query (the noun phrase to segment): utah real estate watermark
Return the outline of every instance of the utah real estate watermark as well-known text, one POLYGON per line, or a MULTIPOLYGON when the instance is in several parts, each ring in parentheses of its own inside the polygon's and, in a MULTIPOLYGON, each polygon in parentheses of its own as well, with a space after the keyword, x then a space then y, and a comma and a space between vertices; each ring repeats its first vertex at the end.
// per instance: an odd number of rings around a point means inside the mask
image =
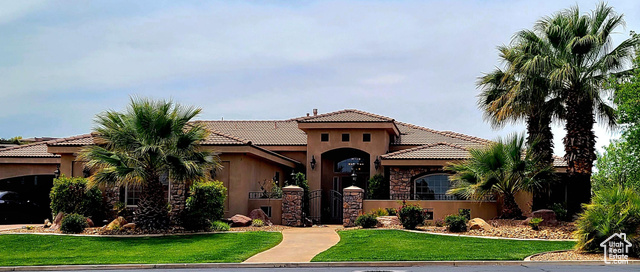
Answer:
POLYGON ((604 248, 604 260, 605 264, 628 264, 629 254, 628 256, 632 244, 627 240, 626 233, 615 233, 602 242, 600 246, 604 248))

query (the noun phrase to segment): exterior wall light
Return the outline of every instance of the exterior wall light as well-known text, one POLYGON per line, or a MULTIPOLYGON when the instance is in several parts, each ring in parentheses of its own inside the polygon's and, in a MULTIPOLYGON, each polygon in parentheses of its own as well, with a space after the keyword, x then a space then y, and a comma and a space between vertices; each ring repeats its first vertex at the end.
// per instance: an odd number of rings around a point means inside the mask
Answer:
POLYGON ((374 166, 376 170, 379 169, 380 165, 381 165, 381 161, 379 160, 379 156, 376 156, 376 160, 374 162, 374 166))
POLYGON ((312 160, 310 162, 310 166, 312 170, 315 169, 316 163, 315 157, 316 156, 312 155, 312 160))

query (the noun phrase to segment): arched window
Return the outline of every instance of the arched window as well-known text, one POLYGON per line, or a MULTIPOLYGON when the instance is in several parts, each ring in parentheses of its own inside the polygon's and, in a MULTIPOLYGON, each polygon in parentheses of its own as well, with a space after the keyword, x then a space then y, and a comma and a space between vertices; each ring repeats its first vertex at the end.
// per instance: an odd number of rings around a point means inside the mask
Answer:
POLYGON ((362 170, 365 165, 365 163, 363 159, 358 157, 351 157, 353 158, 348 158, 341 161, 336 162, 334 166, 334 172, 339 173, 351 173, 354 169, 355 171, 356 172, 362 172, 362 170))
POLYGON ((414 180, 414 199, 423 200, 454 200, 457 198, 455 196, 447 195, 446 192, 450 189, 451 185, 448 174, 441 173, 439 174, 431 174, 419 177, 414 180))

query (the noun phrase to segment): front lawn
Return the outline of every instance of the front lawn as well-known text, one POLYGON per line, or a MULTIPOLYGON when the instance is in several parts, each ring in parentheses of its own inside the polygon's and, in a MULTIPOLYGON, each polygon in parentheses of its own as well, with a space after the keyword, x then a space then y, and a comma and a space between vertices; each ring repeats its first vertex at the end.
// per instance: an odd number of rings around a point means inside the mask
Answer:
POLYGON ((338 232, 341 238, 338 244, 314 257, 312 261, 317 262, 356 261, 419 261, 454 260, 522 260, 527 256, 540 252, 571 249, 575 243, 571 241, 525 241, 447 236, 422 233, 415 233, 398 230, 352 230, 338 232))
POLYGON ((198 263, 221 262, 241 262, 253 255, 268 249, 278 244, 282 239, 282 234, 275 232, 247 232, 241 233, 207 234, 178 236, 121 238, 103 237, 84 237, 45 235, 0 235, 0 266, 48 265, 71 264, 133 264, 156 263, 198 263))

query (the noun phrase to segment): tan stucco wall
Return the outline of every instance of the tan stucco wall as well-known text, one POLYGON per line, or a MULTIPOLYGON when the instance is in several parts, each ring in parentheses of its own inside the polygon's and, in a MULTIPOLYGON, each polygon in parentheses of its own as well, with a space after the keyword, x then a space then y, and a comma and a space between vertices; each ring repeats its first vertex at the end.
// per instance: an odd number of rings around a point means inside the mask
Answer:
POLYGON ((381 166, 377 171, 374 166, 374 162, 377 156, 387 153, 389 146, 390 137, 386 129, 334 129, 328 128, 326 129, 315 129, 307 131, 307 157, 305 163, 307 170, 307 176, 311 190, 321 189, 322 173, 322 154, 328 151, 341 148, 351 148, 364 151, 370 155, 370 177, 384 170, 381 166), (329 142, 321 142, 321 133, 329 133, 329 142), (363 142, 363 133, 371 133, 371 142, 363 142), (342 142, 342 133, 350 133, 350 141, 346 142, 342 142), (314 156, 318 165, 313 169, 309 168, 309 163, 312 159, 314 156))
POLYGON ((533 194, 528 192, 520 192, 515 195, 516 202, 523 213, 523 215, 528 217, 531 216, 532 211, 533 199, 533 194))
MULTIPOLYGON (((458 201, 442 201, 428 200, 416 201, 412 200, 406 202, 409 204, 417 204, 423 208, 432 208, 433 210, 435 220, 442 219, 451 214, 458 214, 459 209, 471 209, 471 218, 476 218, 478 217, 487 220, 497 217, 497 203, 495 202, 458 201)), ((400 208, 402 205, 402 201, 394 200, 364 200, 363 207, 364 212, 366 213, 379 208, 400 208)))
POLYGON ((4 163, 0 165, 0 180, 5 179, 16 177, 24 176, 39 175, 53 175, 53 174, 57 167, 57 164, 14 164, 4 163))
POLYGON ((280 165, 258 158, 238 153, 240 154, 220 154, 221 161, 228 166, 228 174, 223 174, 216 178, 224 183, 228 190, 228 205, 224 216, 229 217, 238 214, 248 215, 249 210, 249 191, 259 191, 259 186, 258 181, 271 180, 274 176, 276 171, 280 172, 281 180, 286 169, 280 165))
POLYGON ((245 215, 248 215, 252 210, 261 208, 261 206, 271 206, 272 214, 270 219, 273 224, 281 224, 282 218, 282 199, 250 199, 249 202, 248 209, 245 215))

